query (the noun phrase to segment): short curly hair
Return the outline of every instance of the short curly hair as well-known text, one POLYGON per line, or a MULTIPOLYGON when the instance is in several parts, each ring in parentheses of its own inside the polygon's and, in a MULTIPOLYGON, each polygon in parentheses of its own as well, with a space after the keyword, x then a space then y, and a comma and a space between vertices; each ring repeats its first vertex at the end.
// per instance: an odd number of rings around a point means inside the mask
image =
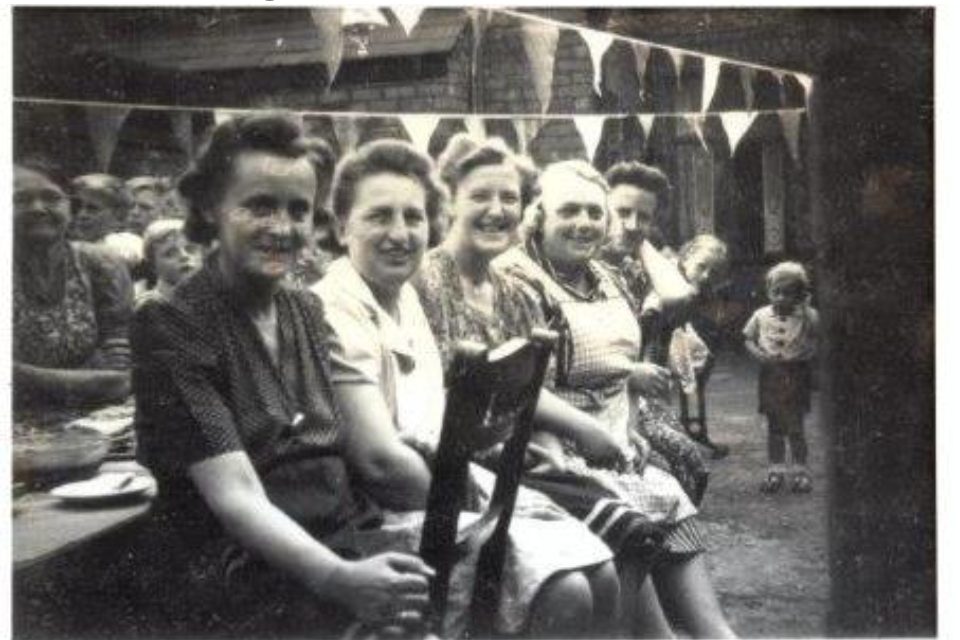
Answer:
POLYGON ((364 178, 381 174, 393 174, 414 179, 424 188, 426 199, 425 203, 430 235, 428 243, 432 246, 439 242, 442 231, 441 213, 447 196, 446 190, 436 177, 433 161, 410 144, 396 139, 380 139, 365 144, 341 159, 334 174, 331 198, 333 213, 341 224, 345 223, 353 206, 358 185, 364 178))
POLYGON ((465 133, 458 133, 450 139, 437 161, 439 176, 451 193, 455 194, 459 183, 471 172, 481 167, 507 164, 515 167, 520 179, 521 207, 525 207, 531 202, 537 191, 536 182, 538 175, 535 165, 525 156, 514 153, 501 138, 495 137, 479 140, 465 133))
POLYGON ((287 158, 296 159, 309 156, 310 152, 299 121, 291 114, 283 112, 268 112, 241 116, 224 121, 213 130, 209 141, 191 169, 182 176, 178 183, 178 191, 187 204, 188 209, 184 232, 188 239, 207 246, 217 235, 217 228, 204 217, 204 213, 213 209, 219 204, 233 174, 235 160, 243 153, 251 151, 266 152, 287 158))
POLYGON ((657 198, 657 207, 660 211, 664 210, 669 200, 672 189, 669 179, 663 171, 656 167, 636 161, 623 161, 612 166, 605 172, 605 177, 611 189, 622 184, 631 185, 639 189, 653 193, 657 198))

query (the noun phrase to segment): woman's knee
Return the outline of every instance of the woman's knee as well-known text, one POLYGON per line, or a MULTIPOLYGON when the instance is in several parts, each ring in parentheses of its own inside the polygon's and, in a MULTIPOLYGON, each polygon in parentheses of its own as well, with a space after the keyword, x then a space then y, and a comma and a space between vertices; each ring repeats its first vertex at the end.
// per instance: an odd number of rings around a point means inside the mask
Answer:
POLYGON ((592 595, 593 610, 594 616, 599 624, 613 624, 620 614, 620 600, 622 587, 616 565, 611 560, 586 572, 592 595))
POLYGON ((582 571, 571 571, 559 574, 550 579, 541 589, 536 598, 531 616, 530 635, 537 637, 581 637, 590 630, 593 613, 593 600, 590 581, 582 571))

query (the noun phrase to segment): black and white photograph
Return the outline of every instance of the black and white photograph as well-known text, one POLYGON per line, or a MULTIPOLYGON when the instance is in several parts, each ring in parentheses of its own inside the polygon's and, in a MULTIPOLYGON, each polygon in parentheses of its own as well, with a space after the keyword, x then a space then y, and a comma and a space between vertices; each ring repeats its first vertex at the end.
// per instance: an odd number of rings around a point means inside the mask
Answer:
POLYGON ((934 271, 934 27, 942 9, 931 6, 751 7, 306 5, 275 1, 225 5, 8 6, 12 61, 9 253, 5 278, 9 313, 10 635, 21 640, 297 639, 938 637, 938 612, 952 596, 938 587, 937 469, 936 386, 937 343, 934 271))

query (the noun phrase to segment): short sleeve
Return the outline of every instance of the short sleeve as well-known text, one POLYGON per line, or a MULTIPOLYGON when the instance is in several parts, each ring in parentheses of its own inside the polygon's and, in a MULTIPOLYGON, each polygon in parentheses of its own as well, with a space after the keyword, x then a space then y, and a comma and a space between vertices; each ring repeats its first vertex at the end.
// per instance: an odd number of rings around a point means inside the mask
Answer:
POLYGON ((326 321, 332 330, 334 335, 329 342, 329 351, 332 381, 334 384, 343 383, 380 384, 382 363, 379 347, 380 339, 375 321, 367 310, 360 302, 339 295, 330 288, 320 287, 315 290, 322 302, 326 321))
POLYGON ((138 309, 131 327, 131 341, 133 360, 133 387, 136 400, 136 427, 138 439, 138 456, 145 465, 160 476, 185 475, 190 465, 212 457, 244 448, 236 427, 232 411, 225 403, 226 383, 208 327, 182 310, 165 301, 151 299, 138 309))
POLYGON ((116 369, 121 370, 128 369, 130 365, 129 326, 132 317, 134 305, 133 286, 129 273, 125 266, 106 252, 87 245, 78 245, 81 260, 91 284, 98 330, 98 346, 87 367, 93 368, 116 369))

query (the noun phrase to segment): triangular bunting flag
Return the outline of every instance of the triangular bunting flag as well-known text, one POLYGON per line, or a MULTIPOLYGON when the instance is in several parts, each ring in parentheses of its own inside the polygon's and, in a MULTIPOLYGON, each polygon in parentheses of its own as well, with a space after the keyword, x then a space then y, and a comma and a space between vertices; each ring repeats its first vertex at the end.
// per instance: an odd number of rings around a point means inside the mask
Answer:
POLYGON ((481 117, 469 116, 463 119, 467 131, 470 136, 476 140, 484 140, 486 137, 486 132, 485 125, 481 117))
POLYGON ((518 135, 521 146, 521 152, 528 153, 532 142, 533 142, 542 126, 544 120, 538 119, 521 118, 519 119, 513 119, 518 131, 518 135))
POLYGON ((649 139, 652 129, 654 121, 655 115, 653 114, 641 114, 637 116, 644 134, 645 139, 649 139))
POLYGON ((573 117, 573 122, 583 141, 587 153, 588 161, 592 162, 602 134, 605 117, 601 116, 592 115, 590 116, 577 116, 573 117))
POLYGON ((793 74, 797 81, 803 86, 805 94, 805 101, 808 108, 809 108, 809 102, 812 88, 813 84, 813 78, 804 74, 793 74))
POLYGON ((543 113, 549 109, 552 87, 556 49, 559 37, 559 26, 528 20, 522 24, 523 45, 533 77, 533 84, 543 113))
POLYGON ((171 125, 174 138, 181 150, 185 153, 187 157, 192 159, 194 154, 194 144, 192 114, 188 111, 174 111, 170 113, 171 125))
POLYGON ((126 118, 130 111, 129 107, 91 107, 86 110, 86 118, 91 139, 98 162, 98 168, 103 172, 108 172, 111 159, 118 140, 120 131, 126 118))
POLYGON ((679 79, 682 72, 685 55, 682 51, 668 48, 666 50, 673 62, 675 71, 678 79, 679 79))
POLYGON ((327 69, 328 81, 328 87, 332 85, 339 69, 342 57, 343 31, 342 33, 343 19, 342 10, 335 8, 315 8, 310 10, 311 18, 319 33, 321 56, 327 69))
POLYGON ((703 133, 704 117, 703 115, 688 115, 686 118, 689 125, 703 148, 708 150, 708 147, 703 133))
POLYGON ((356 148, 359 137, 356 118, 352 116, 333 116, 331 119, 335 135, 340 147, 340 155, 342 156, 356 148))
POLYGON ((631 47, 633 51, 636 62, 636 69, 639 82, 639 91, 642 97, 644 89, 644 81, 647 65, 650 55, 650 47, 644 43, 634 42, 631 47))
POLYGON ((599 94, 601 93, 600 87, 602 67, 602 60, 603 56, 613 43, 614 39, 613 35, 604 32, 591 30, 582 30, 580 33, 588 48, 593 66, 593 83, 595 91, 599 94))
POLYGON ((756 75, 756 69, 749 67, 744 67, 740 69, 740 81, 743 89, 745 102, 745 110, 751 110, 755 108, 755 99, 754 82, 756 75))
POLYGON ((795 163, 800 163, 800 128, 802 116, 802 111, 798 110, 785 110, 778 113, 780 118, 786 143, 791 156, 795 163))
POLYGON ((408 133, 415 148, 424 153, 428 153, 429 142, 439 123, 440 116, 432 114, 409 114, 398 116, 402 124, 408 133))
POLYGON ((706 112, 709 108, 717 88, 720 70, 721 59, 709 56, 703 57, 704 65, 704 69, 701 111, 706 112))
POLYGON ((395 6, 390 8, 408 37, 418 23, 425 7, 413 6, 395 6))
POLYGON ((342 8, 342 25, 344 28, 355 27, 388 27, 389 23, 383 14, 379 9, 371 7, 355 6, 342 8))
POLYGON ((728 138, 731 154, 733 156, 740 141, 749 129, 757 115, 757 112, 721 112, 719 115, 724 130, 728 138))

